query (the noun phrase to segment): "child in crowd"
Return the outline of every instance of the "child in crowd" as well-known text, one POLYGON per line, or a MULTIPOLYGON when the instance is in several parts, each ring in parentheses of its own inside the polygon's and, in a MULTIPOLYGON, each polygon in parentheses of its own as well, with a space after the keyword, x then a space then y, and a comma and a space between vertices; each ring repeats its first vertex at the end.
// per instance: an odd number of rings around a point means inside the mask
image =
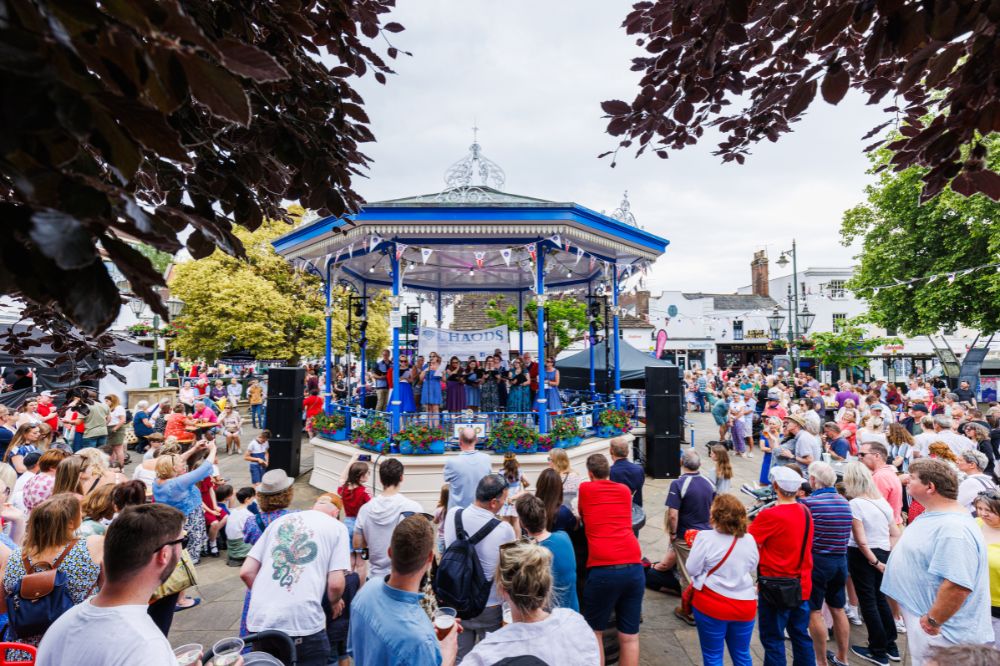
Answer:
POLYGON ((266 469, 269 465, 269 445, 270 431, 265 429, 249 444, 243 459, 250 463, 250 469, 251 481, 255 488, 260 484, 263 475, 266 469))
POLYGON ((526 478, 520 472, 516 455, 509 451, 505 454, 502 469, 502 473, 507 483, 508 492, 505 505, 500 509, 499 516, 512 525, 516 534, 520 534, 518 517, 514 505, 515 499, 528 488, 529 484, 526 478))
MULTIPOLYGON (((221 481, 217 486, 215 493, 216 502, 221 514, 224 524, 228 523, 230 513, 228 505, 234 496, 235 491, 233 487, 227 483, 221 481)), ((219 550, 228 550, 228 539, 224 526, 217 535, 218 546, 219 550)))
MULTIPOLYGON (((216 499, 216 490, 220 485, 213 476, 208 476, 198 484, 202 499, 202 508, 204 512, 208 542, 206 551, 203 556, 219 557, 219 551, 217 542, 218 534, 225 525, 226 519, 216 499)), ((192 460, 198 457, 193 455, 192 460)))
POLYGON ((370 477, 368 463, 358 461, 353 463, 349 466, 346 481, 339 487, 337 492, 342 500, 344 509, 343 514, 343 521, 348 530, 349 536, 353 537, 353 532, 357 516, 361 507, 372 499, 365 486, 370 477))
POLYGON ((715 469, 708 475, 710 480, 714 483, 717 494, 728 492, 731 487, 731 483, 733 475, 733 470, 727 449, 724 445, 717 444, 712 446, 709 455, 710 459, 715 463, 715 469))
POLYGON ((438 556, 440 557, 445 551, 444 539, 445 519, 448 509, 450 490, 449 484, 444 484, 441 488, 439 499, 435 510, 433 522, 437 526, 437 536, 438 556))
POLYGON ((226 521, 225 532, 228 544, 228 551, 227 566, 240 567, 251 548, 250 544, 245 543, 243 539, 243 529, 246 522, 252 514, 248 506, 255 501, 256 493, 255 488, 247 486, 242 488, 229 498, 228 504, 229 516, 226 521))

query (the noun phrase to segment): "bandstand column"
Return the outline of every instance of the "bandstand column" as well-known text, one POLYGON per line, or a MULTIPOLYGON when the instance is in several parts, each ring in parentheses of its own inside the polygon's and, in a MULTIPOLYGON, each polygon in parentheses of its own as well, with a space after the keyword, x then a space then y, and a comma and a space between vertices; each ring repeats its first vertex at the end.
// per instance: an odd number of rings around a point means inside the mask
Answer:
POLYGON ((437 309, 436 316, 437 328, 441 329, 443 325, 442 295, 442 293, 439 289, 437 292, 437 309))
MULTIPOLYGON (((359 337, 359 382, 359 408, 364 409, 366 394, 366 361, 367 339, 367 331, 364 329, 359 337)), ((362 287, 362 320, 367 322, 367 282, 363 282, 362 287)))
MULTIPOLYGON (((393 387, 390 394, 390 410, 393 434, 401 429, 401 400, 399 388, 401 382, 399 356, 400 326, 396 325, 392 329, 392 349, 393 387)), ((400 319, 400 304, 399 300, 401 281, 400 268, 395 245, 390 248, 389 254, 392 278, 392 294, 393 298, 392 311, 392 320, 398 323, 400 319)))
POLYGON ((596 384, 595 361, 596 322, 591 312, 592 298, 592 284, 588 281, 588 299, 587 303, 589 322, 589 383, 591 400, 596 400, 596 384))
POLYGON ((539 433, 548 433, 547 400, 544 386, 545 368, 545 324, 544 303, 545 299, 544 288, 544 263, 545 249, 540 246, 537 254, 536 269, 537 318, 536 323, 538 346, 537 358, 538 368, 538 390, 536 398, 536 406, 538 414, 538 421, 539 433))
POLYGON ((325 336, 325 381, 324 412, 329 415, 332 411, 332 313, 333 315, 332 304, 331 263, 329 260, 326 267, 325 294, 326 301, 325 316, 325 323, 326 327, 325 336))
POLYGON ((519 291, 518 294, 518 330, 519 340, 518 344, 519 354, 523 356, 524 350, 523 323, 523 292, 519 291))
POLYGON ((622 404, 621 383, 621 378, 619 358, 620 349, 619 332, 619 319, 618 312, 619 294, 618 273, 617 264, 614 266, 612 279, 613 331, 614 370, 613 373, 615 407, 620 408, 622 404))

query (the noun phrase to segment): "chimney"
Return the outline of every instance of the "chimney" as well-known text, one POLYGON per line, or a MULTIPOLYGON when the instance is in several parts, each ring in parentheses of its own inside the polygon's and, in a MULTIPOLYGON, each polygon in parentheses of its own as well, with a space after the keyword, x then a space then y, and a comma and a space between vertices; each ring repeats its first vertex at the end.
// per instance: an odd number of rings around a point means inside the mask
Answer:
POLYGON ((756 296, 769 297, 769 262, 766 254, 766 250, 755 251, 751 264, 752 294, 756 296))

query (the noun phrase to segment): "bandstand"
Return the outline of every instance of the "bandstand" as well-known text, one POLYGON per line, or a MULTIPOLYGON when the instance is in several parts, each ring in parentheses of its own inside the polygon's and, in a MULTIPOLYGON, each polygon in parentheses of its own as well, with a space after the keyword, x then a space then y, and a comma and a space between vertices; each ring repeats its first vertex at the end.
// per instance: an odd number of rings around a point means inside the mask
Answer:
MULTIPOLYGON (((501 293, 518 308, 518 349, 524 351, 524 307, 533 300, 542 305, 551 295, 571 293, 587 300, 606 298, 609 306, 601 313, 611 318, 614 366, 612 395, 595 391, 593 342, 597 331, 591 326, 591 391, 566 400, 559 417, 576 417, 589 437, 567 452, 577 471, 590 453, 608 451, 607 438, 596 437, 594 418, 601 410, 624 405, 617 359, 620 350, 618 297, 630 282, 638 281, 651 263, 665 251, 668 241, 637 227, 630 216, 611 217, 575 203, 555 202, 503 192, 504 172, 484 155, 475 141, 468 156, 446 171, 446 189, 438 193, 370 203, 355 215, 323 218, 303 225, 273 242, 277 252, 296 265, 317 274, 323 280, 327 304, 325 402, 327 414, 343 413, 349 429, 372 418, 384 418, 392 433, 429 415, 403 412, 397 381, 385 414, 364 408, 366 362, 382 350, 366 350, 363 332, 356 344, 361 370, 360 401, 334 402, 332 386, 331 321, 335 305, 333 295, 337 285, 348 285, 359 297, 361 315, 364 319, 369 297, 384 289, 390 291, 393 377, 399 378, 404 295, 417 293, 436 310, 438 329, 442 328, 444 300, 469 293, 501 293)), ((436 502, 441 486, 444 461, 453 451, 437 455, 399 455, 407 470, 403 491, 430 511, 436 502)), ((359 451, 347 440, 314 438, 314 467, 311 484, 324 490, 336 490, 341 473, 359 451)), ((498 419, 518 418, 547 434, 551 417, 543 391, 537 392, 531 413, 441 413, 434 421, 452 434, 463 424, 477 424, 485 434, 498 419)), ((545 453, 518 455, 522 471, 533 480, 548 463, 545 453)), ((546 322, 544 307, 537 307, 537 367, 544 368, 546 322)), ((495 469, 501 465, 503 456, 495 456, 495 469)), ((376 466, 383 454, 373 454, 376 466)))

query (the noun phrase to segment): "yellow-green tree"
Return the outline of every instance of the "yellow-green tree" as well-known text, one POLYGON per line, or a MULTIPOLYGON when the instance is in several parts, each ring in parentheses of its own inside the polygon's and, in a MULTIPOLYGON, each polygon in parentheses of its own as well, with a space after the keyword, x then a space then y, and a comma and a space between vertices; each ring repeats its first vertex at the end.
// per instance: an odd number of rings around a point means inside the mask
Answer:
MULTIPOLYGON (((273 250, 272 241, 291 229, 287 224, 276 221, 266 221, 253 233, 237 227, 235 232, 246 248, 247 258, 244 262, 218 250, 208 257, 178 265, 170 284, 171 292, 186 303, 178 334, 171 346, 180 355, 213 360, 230 350, 247 349, 259 358, 284 359, 296 365, 302 357, 322 357, 325 343, 324 298, 322 282, 316 275, 296 269, 273 250)), ((369 304, 368 349, 380 349, 388 343, 388 299, 380 292, 369 304)), ((339 354, 345 349, 346 298, 341 298, 343 306, 333 308, 333 348, 339 354)), ((302 212, 290 210, 297 218, 302 212)))

